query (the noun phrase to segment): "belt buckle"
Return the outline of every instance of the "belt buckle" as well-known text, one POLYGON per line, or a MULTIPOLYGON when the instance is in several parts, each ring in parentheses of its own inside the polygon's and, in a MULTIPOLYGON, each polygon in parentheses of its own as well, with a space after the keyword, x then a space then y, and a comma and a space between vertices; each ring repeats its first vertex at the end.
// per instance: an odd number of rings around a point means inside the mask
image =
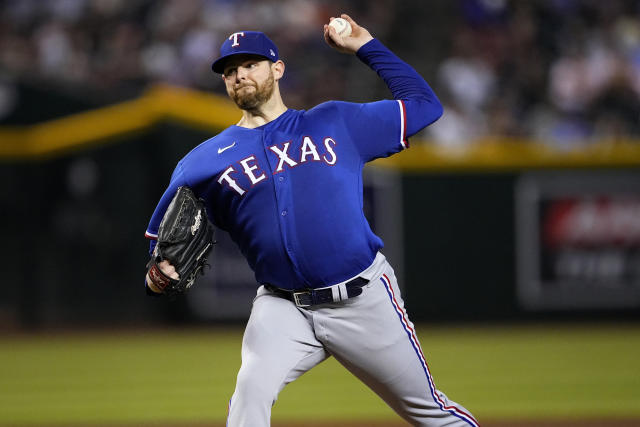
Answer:
POLYGON ((301 292, 294 292, 293 295, 294 302, 297 307, 309 307, 313 304, 309 303, 305 303, 301 300, 301 296, 306 295, 311 295, 311 293, 307 291, 303 291, 301 292))

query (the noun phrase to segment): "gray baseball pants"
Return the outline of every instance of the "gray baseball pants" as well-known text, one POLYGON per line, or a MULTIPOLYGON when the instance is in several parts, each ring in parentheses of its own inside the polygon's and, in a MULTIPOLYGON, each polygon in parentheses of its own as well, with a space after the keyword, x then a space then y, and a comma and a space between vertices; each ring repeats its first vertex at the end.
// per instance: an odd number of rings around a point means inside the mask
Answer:
POLYGON ((227 427, 261 427, 270 425, 271 410, 279 393, 284 387, 321 362, 332 356, 382 398, 391 408, 413 426, 445 427, 479 426, 477 422, 465 408, 450 400, 441 392, 436 389, 428 368, 413 325, 408 319, 393 270, 380 252, 372 265, 358 276, 371 280, 359 296, 344 301, 303 308, 297 307, 293 302, 275 295, 263 287, 259 287, 243 338, 241 367, 237 379, 236 388, 229 405, 227 427))

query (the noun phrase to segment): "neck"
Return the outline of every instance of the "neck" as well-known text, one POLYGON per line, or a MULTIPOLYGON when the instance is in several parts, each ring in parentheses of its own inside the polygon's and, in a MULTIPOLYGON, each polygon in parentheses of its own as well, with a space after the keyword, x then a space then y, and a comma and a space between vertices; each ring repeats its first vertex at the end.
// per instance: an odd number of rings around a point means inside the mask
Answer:
POLYGON ((255 128, 261 126, 274 120, 277 118, 287 110, 287 108, 283 102, 279 92, 276 90, 268 101, 261 105, 253 109, 247 110, 243 110, 243 116, 237 124, 237 126, 248 128, 255 128))

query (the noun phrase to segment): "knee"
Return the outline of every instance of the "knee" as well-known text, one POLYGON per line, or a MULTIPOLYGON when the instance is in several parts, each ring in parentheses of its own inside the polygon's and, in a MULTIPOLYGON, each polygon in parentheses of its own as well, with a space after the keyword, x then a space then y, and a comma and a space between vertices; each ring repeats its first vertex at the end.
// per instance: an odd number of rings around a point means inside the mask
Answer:
POLYGON ((274 406, 280 388, 278 384, 274 384, 264 373, 256 372, 250 372, 250 370, 241 369, 238 375, 236 385, 236 389, 234 394, 234 398, 257 405, 263 405, 274 406))

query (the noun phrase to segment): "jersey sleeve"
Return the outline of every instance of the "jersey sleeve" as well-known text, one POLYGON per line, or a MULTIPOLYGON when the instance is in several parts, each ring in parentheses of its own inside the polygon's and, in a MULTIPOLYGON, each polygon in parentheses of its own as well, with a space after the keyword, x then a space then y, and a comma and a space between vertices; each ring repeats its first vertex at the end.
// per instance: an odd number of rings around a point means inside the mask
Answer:
POLYGON ((152 253, 158 237, 158 232, 160 224, 169 205, 178 188, 184 185, 188 185, 184 176, 181 163, 179 163, 172 175, 169 185, 163 194, 152 215, 144 236, 151 240, 149 252, 152 253))
POLYGON ((375 102, 360 104, 356 103, 336 102, 339 113, 342 118, 344 125, 362 158, 363 162, 368 162, 377 158, 387 157, 409 147, 406 131, 406 110, 402 100, 384 100, 375 102))

